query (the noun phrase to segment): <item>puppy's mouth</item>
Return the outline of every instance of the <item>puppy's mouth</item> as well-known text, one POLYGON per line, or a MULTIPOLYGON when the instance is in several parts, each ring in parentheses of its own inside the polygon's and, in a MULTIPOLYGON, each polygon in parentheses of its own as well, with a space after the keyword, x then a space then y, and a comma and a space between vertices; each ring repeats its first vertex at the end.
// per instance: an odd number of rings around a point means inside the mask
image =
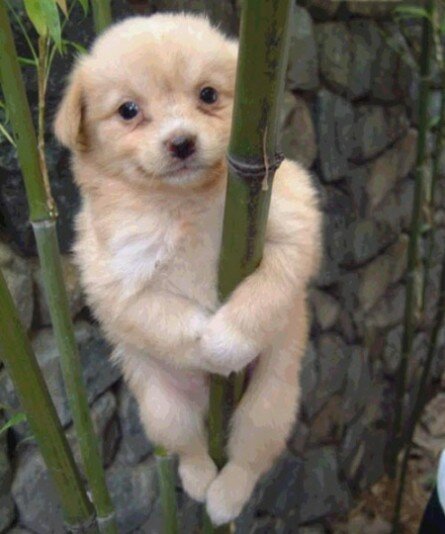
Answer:
POLYGON ((157 176, 161 178, 170 178, 168 177, 176 178, 187 175, 193 174, 204 170, 205 166, 201 164, 197 164, 196 162, 188 162, 186 161, 178 165, 172 166, 164 171, 157 173, 157 176))

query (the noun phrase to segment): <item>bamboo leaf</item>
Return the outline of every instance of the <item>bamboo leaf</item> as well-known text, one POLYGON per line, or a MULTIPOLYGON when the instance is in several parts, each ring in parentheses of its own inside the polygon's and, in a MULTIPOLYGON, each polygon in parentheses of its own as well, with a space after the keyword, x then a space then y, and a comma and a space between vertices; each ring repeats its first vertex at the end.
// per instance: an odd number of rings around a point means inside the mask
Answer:
POLYGON ((64 14, 66 18, 68 15, 68 10, 66 0, 56 0, 57 3, 64 14))
POLYGON ((44 36, 47 34, 47 26, 46 19, 42 10, 42 6, 39 0, 24 0, 25 9, 28 16, 34 27, 39 35, 44 36))
POLYGON ((50 35, 59 50, 61 47, 61 28, 60 19, 58 11, 57 6, 54 0, 40 0, 40 5, 45 18, 48 30, 50 35))
POLYGON ((89 4, 88 0, 78 0, 78 1, 81 5, 85 16, 87 16, 89 11, 89 4))
POLYGON ((12 146, 16 147, 16 144, 14 140, 4 125, 0 123, 0 134, 4 136, 10 143, 12 146))
POLYGON ((394 9, 395 15, 401 18, 418 18, 422 19, 423 18, 430 19, 430 16, 427 10, 424 8, 416 6, 400 6, 394 9))
POLYGON ((440 119, 440 117, 438 116, 433 116, 435 117, 431 117, 428 124, 428 129, 432 129, 439 125, 440 119))
POLYGON ((418 65, 416 60, 412 54, 410 49, 407 44, 406 39, 402 34, 396 35, 392 32, 385 28, 379 26, 378 30, 380 34, 385 41, 386 45, 399 56, 402 61, 411 68, 418 71, 418 65))
POLYGON ((31 40, 28 32, 20 17, 16 12, 9 1, 10 0, 6 0, 6 4, 11 12, 23 35, 27 43, 31 53, 37 65, 37 60, 38 62, 36 51, 33 44, 31 40))
POLYGON ((13 416, 1 427, 0 428, 0 436, 4 433, 10 428, 19 424, 26 421, 27 419, 26 414, 21 412, 19 412, 13 416))
MULTIPOLYGON (((2 113, 2 122, 0 122, 0 140, 2 135, 12 146, 16 147, 15 141, 12 135, 8 132, 7 126, 9 123, 9 116, 8 111, 5 106, 4 102, 0 100, 0 109, 2 113)), ((10 408, 4 404, 0 403, 0 410, 9 410, 10 408)))
POLYGON ((21 56, 19 57, 18 58, 19 62, 24 65, 32 66, 36 67, 36 65, 37 65, 35 60, 31 58, 28 58, 21 56))
POLYGON ((94 26, 96 34, 100 33, 108 27, 112 22, 111 3, 110 5, 111 0, 91 0, 91 5, 93 14, 94 26))
POLYGON ((62 40, 62 43, 65 45, 71 46, 73 48, 79 53, 82 54, 82 55, 87 53, 87 49, 83 46, 73 41, 66 40, 62 40))
POLYGON ((20 440, 19 444, 22 446, 27 443, 28 443, 32 442, 35 443, 35 437, 33 435, 29 435, 20 440))

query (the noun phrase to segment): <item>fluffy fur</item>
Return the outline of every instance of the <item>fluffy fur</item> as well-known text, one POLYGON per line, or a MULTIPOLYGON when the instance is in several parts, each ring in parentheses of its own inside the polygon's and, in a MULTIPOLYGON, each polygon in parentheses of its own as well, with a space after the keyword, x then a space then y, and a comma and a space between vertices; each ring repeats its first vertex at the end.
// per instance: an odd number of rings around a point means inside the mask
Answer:
POLYGON ((89 54, 77 62, 56 118, 55 131, 60 141, 72 150, 74 174, 84 200, 78 217, 75 254, 89 303, 115 349, 114 353, 139 404, 141 418, 150 438, 180 456, 179 472, 186 492, 198 501, 205 501, 212 520, 218 525, 237 517, 257 482, 283 450, 296 415, 299 398, 299 372, 308 332, 306 305, 307 283, 319 265, 320 217, 315 193, 307 173, 297 164, 286 160, 277 171, 274 183, 264 256, 260 267, 239 286, 222 306, 217 299, 217 267, 220 248, 226 176, 225 157, 230 130, 237 47, 204 19, 188 15, 157 15, 129 19, 111 28, 98 39, 89 54), (204 420, 208 406, 209 372, 225 375, 239 370, 258 358, 247 392, 232 418, 227 464, 219 473, 208 454, 204 420), (184 162, 172 157, 165 145, 176 135, 195 136, 196 152, 184 162), (125 122, 116 111, 124 101, 135 101, 141 110, 136 118, 125 122), (216 87, 219 97, 216 103, 208 105, 198 99, 201 87, 216 87))

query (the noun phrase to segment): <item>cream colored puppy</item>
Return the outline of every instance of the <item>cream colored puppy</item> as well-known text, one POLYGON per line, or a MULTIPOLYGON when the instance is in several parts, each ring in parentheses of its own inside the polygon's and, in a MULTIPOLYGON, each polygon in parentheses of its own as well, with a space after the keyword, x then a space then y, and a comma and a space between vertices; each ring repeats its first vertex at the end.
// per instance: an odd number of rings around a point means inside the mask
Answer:
POLYGON ((203 18, 182 14, 132 18, 112 27, 99 38, 88 55, 78 61, 56 118, 55 131, 61 142, 72 150, 74 175, 84 198, 78 219, 75 253, 89 303, 115 350, 115 355, 139 404, 141 418, 150 438, 180 456, 179 472, 187 494, 206 503, 211 518, 217 525, 237 517, 261 475, 268 470, 284 447, 296 415, 299 396, 299 368, 307 340, 306 285, 317 268, 320 242, 320 218, 315 194, 307 173, 295 163, 286 160, 276 173, 263 260, 259 268, 238 287, 223 306, 217 299, 217 269, 221 238, 226 179, 225 155, 230 129, 237 50, 236 43, 222 35, 203 18), (209 372, 225 375, 240 370, 259 357, 247 391, 233 418, 228 446, 228 463, 219 474, 209 455, 204 421, 208 407, 209 372))

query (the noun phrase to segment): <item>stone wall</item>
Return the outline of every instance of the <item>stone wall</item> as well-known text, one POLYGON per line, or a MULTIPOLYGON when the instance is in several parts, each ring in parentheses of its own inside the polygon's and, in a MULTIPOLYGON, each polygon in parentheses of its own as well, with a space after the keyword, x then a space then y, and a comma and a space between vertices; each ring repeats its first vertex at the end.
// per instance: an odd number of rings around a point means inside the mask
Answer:
MULTIPOLYGON (((356 495, 383 474, 385 454, 394 412, 394 377, 400 353, 404 300, 407 233, 413 195, 412 171, 415 161, 417 76, 414 66, 419 27, 408 23, 403 35, 389 17, 393 2, 333 2, 326 0, 300 2, 293 18, 287 89, 282 112, 282 138, 285 155, 299 160, 312 170, 325 215, 325 257, 322 272, 312 291, 313 329, 302 376, 303 412, 285 454, 258 487, 251 502, 239 519, 237 533, 263 533, 324 532, 328 518, 347 511, 356 495)), ((76 272, 66 259, 65 273, 94 421, 100 437, 110 487, 122 532, 160 533, 160 514, 152 444, 145 438, 138 420, 137 408, 117 370, 106 359, 110 351, 84 305, 76 272)), ((31 333, 35 349, 69 439, 78 454, 61 377, 57 352, 45 301, 17 163, 13 150, 4 141, 0 146, 0 219, 1 227, 0 264, 16 300, 22 320, 31 333)), ((57 501, 41 457, 24 423, 0 438, 0 532, 62 532, 57 501)), ((69 175, 67 154, 57 146, 48 127, 48 159, 54 193, 61 208, 60 231, 62 249, 68 252, 72 236, 72 218, 78 204, 78 195, 69 175)), ((166 9, 206 10, 229 31, 237 31, 238 4, 233 0, 206 1, 148 1, 148 13, 166 9)), ((426 354, 426 329, 436 306, 439 254, 435 254, 432 281, 428 291, 426 321, 416 334, 409 384, 411 389, 426 354)), ((200 508, 184 496, 177 485, 181 509, 182 532, 195 532, 200 508)), ((50 82, 49 109, 54 110, 68 66, 66 59, 57 59, 50 82)), ((91 23, 75 12, 76 23, 68 26, 68 38, 87 44, 92 39, 91 23)), ((7 414, 19 407, 6 371, 0 369, 0 402, 10 407, 7 414)), ((444 211, 437 210, 437 244, 444 242, 444 211)), ((27 68, 26 79, 31 99, 35 100, 35 75, 27 68)), ((118 18, 131 11, 122 0, 113 3, 118 18)), ((439 357, 433 376, 441 375, 443 359, 439 357)), ((437 113, 438 97, 434 96, 431 114, 437 113)), ((133 0, 133 8, 140 9, 147 3, 133 0)), ((438 206, 443 206, 443 190, 439 190, 438 206)), ((20 52, 25 53, 25 45, 19 40, 20 52)))

